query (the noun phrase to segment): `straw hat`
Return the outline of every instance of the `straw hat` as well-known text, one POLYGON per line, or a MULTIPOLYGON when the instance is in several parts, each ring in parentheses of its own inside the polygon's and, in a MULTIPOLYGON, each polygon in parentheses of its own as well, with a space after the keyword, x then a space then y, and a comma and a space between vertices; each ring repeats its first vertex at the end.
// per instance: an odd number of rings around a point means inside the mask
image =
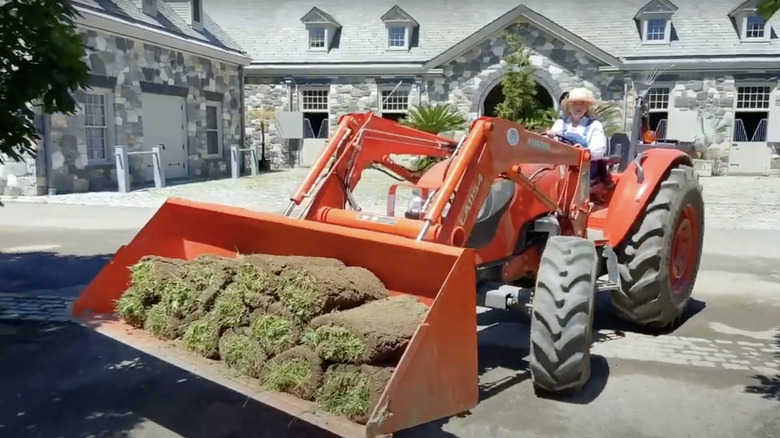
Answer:
POLYGON ((583 102, 588 103, 591 107, 599 102, 595 97, 592 91, 586 88, 579 87, 571 90, 566 98, 562 102, 562 106, 565 110, 570 102, 583 102))

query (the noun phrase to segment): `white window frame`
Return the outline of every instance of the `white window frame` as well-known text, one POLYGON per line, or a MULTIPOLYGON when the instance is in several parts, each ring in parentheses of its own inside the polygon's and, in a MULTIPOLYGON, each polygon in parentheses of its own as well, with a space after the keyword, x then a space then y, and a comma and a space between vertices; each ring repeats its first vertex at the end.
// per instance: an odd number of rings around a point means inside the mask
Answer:
POLYGON ((645 44, 670 44, 671 38, 671 28, 672 22, 671 17, 667 14, 663 14, 652 15, 648 14, 641 19, 642 41, 645 44), (654 20, 663 20, 665 24, 663 39, 648 39, 649 23, 654 20))
POLYGON ((387 46, 387 50, 408 50, 410 46, 410 42, 412 33, 412 27, 411 23, 401 22, 389 22, 386 24, 387 46), (403 39, 403 44, 397 46, 391 45, 393 39, 392 37, 392 33, 394 29, 403 29, 404 34, 403 39))
POLYGON ((411 94, 411 86, 402 86, 397 87, 393 86, 385 87, 380 87, 378 91, 378 100, 379 98, 378 106, 380 115, 389 114, 409 114, 409 101, 411 94), (405 104, 403 108, 393 107, 391 106, 395 104, 399 104, 398 99, 395 99, 394 96, 401 93, 405 94, 405 104), (392 93, 390 99, 386 99, 385 93, 392 93))
MULTIPOLYGON (((772 101, 772 95, 773 85, 768 83, 740 83, 736 84, 735 88, 734 111, 737 112, 764 112, 768 113, 771 111, 772 101), (766 106, 761 108, 740 108, 740 89, 744 89, 747 88, 763 88, 767 89, 766 99, 766 106)), ((754 96, 757 94, 752 92, 753 90, 749 90, 748 95, 754 96)))
POLYGON ((204 111, 204 120, 205 142, 205 149, 204 156, 209 157, 219 157, 223 156, 224 149, 223 148, 223 124, 222 105, 220 102, 210 101, 206 103, 206 108, 204 111), (217 153, 209 153, 208 134, 209 132, 213 132, 215 129, 217 133, 217 153), (208 123, 208 108, 215 108, 216 114, 216 129, 209 128, 208 123))
POLYGON ((79 104, 79 108, 84 117, 84 142, 86 150, 87 165, 102 164, 112 163, 114 160, 115 135, 116 129, 116 121, 114 117, 114 105, 113 90, 104 88, 94 87, 85 92, 84 103, 79 104), (87 107, 89 103, 90 96, 101 96, 103 99, 104 115, 104 125, 91 125, 87 119, 87 107), (103 145, 104 151, 104 158, 90 156, 89 133, 90 129, 104 129, 103 145))
POLYGON ((330 91, 328 87, 306 87, 304 88, 300 88, 298 94, 300 112, 315 113, 329 113, 329 97, 330 91), (317 93, 316 98, 309 101, 309 103, 314 102, 318 103, 318 107, 311 107, 307 108, 306 105, 307 101, 306 96, 308 92, 312 92, 317 93), (323 102, 321 99, 324 93, 324 109, 319 105, 323 102))
POLYGON ((670 106, 670 98, 672 91, 673 87, 668 86, 664 85, 655 85, 650 88, 647 94, 645 99, 647 103, 649 113, 656 112, 669 112, 670 106), (662 98, 654 98, 652 97, 663 96, 665 97, 665 107, 652 107, 650 103, 655 103, 659 102, 663 100, 662 98), (664 90, 661 92, 653 92, 656 90, 664 90))
POLYGON ((740 36, 742 41, 749 42, 769 42, 770 29, 770 25, 766 20, 761 17, 753 14, 749 14, 744 16, 741 21, 742 23, 740 36), (749 36, 748 33, 750 29, 748 29, 749 19, 755 19, 763 21, 763 33, 759 36, 749 36))
POLYGON ((335 29, 333 26, 316 24, 318 25, 311 24, 306 26, 307 30, 307 45, 308 51, 319 52, 325 52, 329 51, 335 29), (323 35, 323 43, 322 47, 316 47, 312 46, 313 41, 313 32, 317 32, 321 31, 323 35))
POLYGON ((191 0, 191 20, 193 29, 201 31, 203 28, 202 21, 203 23, 203 4, 202 0, 191 0))

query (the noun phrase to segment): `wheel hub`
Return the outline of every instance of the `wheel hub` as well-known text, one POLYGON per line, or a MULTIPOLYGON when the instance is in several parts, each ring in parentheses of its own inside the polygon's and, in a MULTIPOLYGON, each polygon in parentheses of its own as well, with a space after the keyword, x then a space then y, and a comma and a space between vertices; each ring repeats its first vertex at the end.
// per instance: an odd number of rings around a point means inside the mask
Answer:
POLYGON ((698 250, 697 246, 698 238, 698 214, 692 205, 686 205, 681 214, 677 222, 674 233, 670 262, 670 280, 673 293, 680 295, 687 293, 693 278, 698 250))

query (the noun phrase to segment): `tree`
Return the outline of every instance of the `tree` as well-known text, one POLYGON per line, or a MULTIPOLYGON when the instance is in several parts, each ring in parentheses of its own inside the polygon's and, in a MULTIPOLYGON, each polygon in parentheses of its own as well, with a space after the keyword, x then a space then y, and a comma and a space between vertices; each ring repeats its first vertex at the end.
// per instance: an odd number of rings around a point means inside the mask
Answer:
POLYGON ((530 62, 528 54, 517 34, 507 30, 503 35, 509 53, 504 60, 507 64, 508 68, 501 82, 504 97, 504 101, 497 106, 498 117, 509 120, 527 124, 532 124, 541 117, 547 109, 539 108, 539 103, 536 98, 537 86, 533 75, 535 68, 530 62))
POLYGON ((762 0, 757 6, 757 13, 766 20, 769 20, 780 8, 780 0, 762 0))
POLYGON ((75 113, 76 103, 72 93, 80 88, 88 88, 88 68, 82 59, 84 53, 82 41, 76 29, 74 20, 79 14, 68 0, 6 0, 0 7, 0 93, 0 165, 8 158, 19 162, 25 154, 36 157, 33 143, 41 138, 34 124, 37 108, 47 113, 62 113, 68 115, 75 113))

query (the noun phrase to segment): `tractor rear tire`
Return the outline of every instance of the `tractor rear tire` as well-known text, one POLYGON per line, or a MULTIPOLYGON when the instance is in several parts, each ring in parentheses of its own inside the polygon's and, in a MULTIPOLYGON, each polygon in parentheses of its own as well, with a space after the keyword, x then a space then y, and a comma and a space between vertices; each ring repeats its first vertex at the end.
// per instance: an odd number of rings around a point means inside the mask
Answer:
POLYGON ((691 166, 681 165, 671 169, 661 181, 656 193, 650 200, 642 216, 638 219, 633 232, 616 252, 622 289, 611 291, 612 301, 620 317, 633 323, 653 329, 666 329, 677 323, 690 299, 701 259, 704 225, 704 205, 701 186, 691 166))
POLYGON ((533 300, 533 309, 531 313, 529 366, 532 380, 536 390, 552 393, 566 393, 581 389, 588 381, 591 373, 590 356, 598 257, 595 245, 591 240, 569 236, 553 236, 548 239, 541 257, 533 300))

